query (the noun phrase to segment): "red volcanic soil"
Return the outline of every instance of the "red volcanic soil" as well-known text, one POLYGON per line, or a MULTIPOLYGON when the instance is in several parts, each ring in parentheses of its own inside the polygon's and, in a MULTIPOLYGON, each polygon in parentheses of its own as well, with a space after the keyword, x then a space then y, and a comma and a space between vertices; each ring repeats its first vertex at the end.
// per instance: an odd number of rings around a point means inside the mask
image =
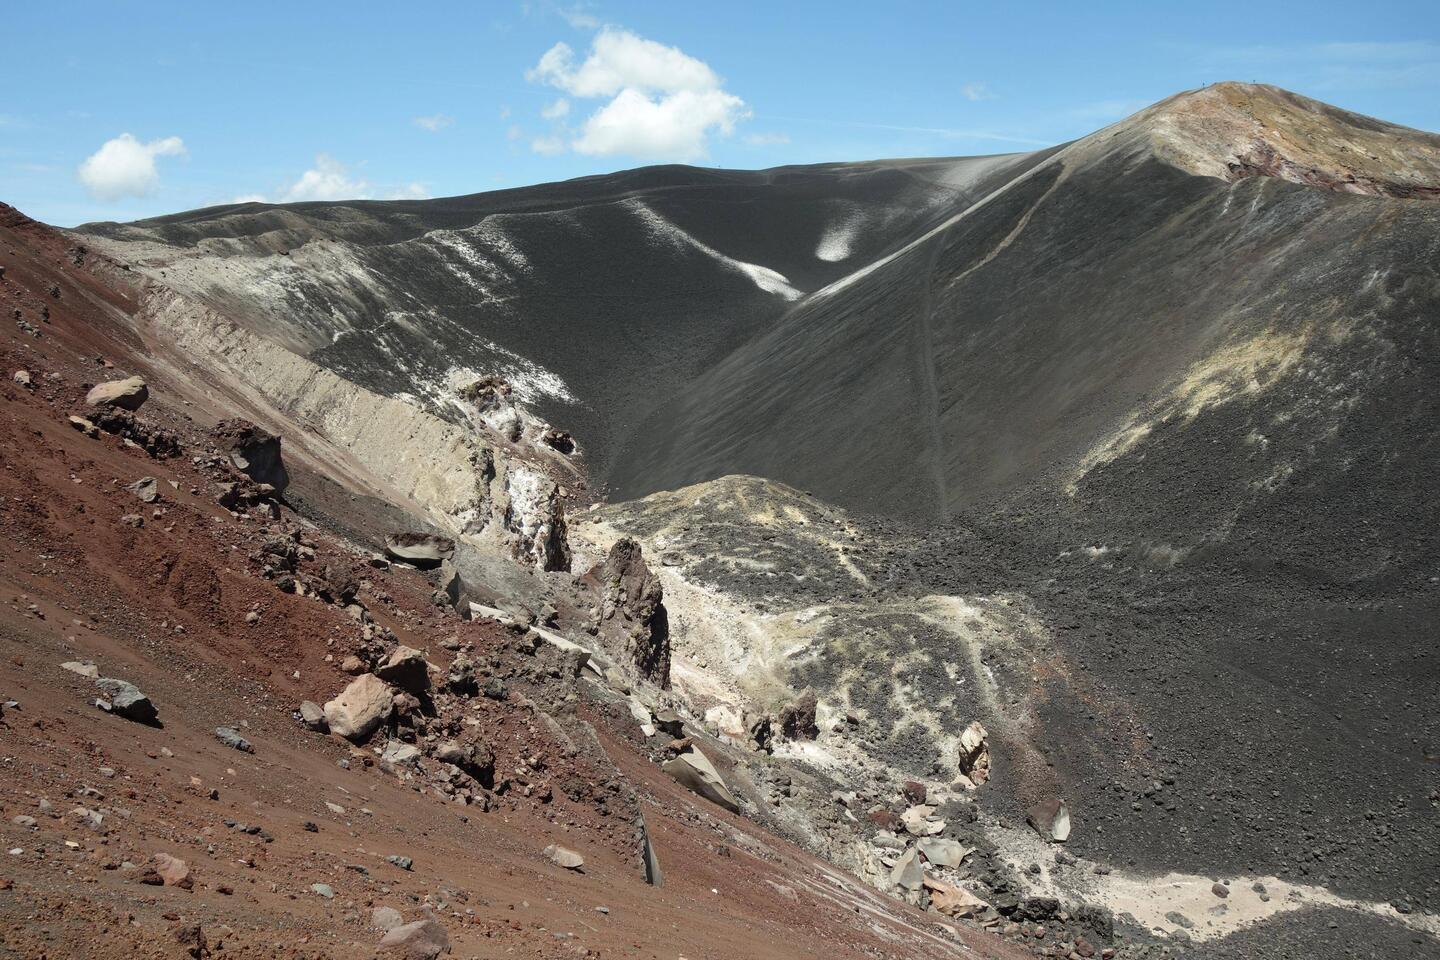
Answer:
POLYGON ((445 926, 456 957, 899 958, 1026 955, 1017 948, 908 908, 681 788, 636 748, 625 718, 588 701, 568 682, 531 669, 512 632, 493 622, 467 622, 431 602, 433 583, 417 570, 370 568, 366 550, 283 507, 278 519, 232 513, 215 500, 228 468, 164 382, 154 379, 124 318, 134 311, 139 283, 124 270, 7 207, 0 207, 0 584, 0 704, 0 786, 0 958, 265 957, 365 957, 379 948, 371 910, 391 906, 408 921, 432 917, 445 926), (336 583, 352 578, 373 621, 444 670, 460 647, 508 684, 504 699, 447 696, 434 723, 488 742, 505 787, 468 806, 441 791, 431 773, 379 762, 378 750, 309 731, 292 714, 304 698, 323 703, 350 682, 338 664, 362 643, 362 624, 340 604, 286 592, 261 574, 260 547, 269 537, 296 536, 313 550, 296 575, 336 583), (91 437, 69 425, 91 383, 146 373, 152 397, 136 416, 143 429, 170 431, 181 445, 179 455, 157 460, 113 433, 91 437), (93 660, 101 675, 129 680, 152 698, 162 726, 144 726, 98 710, 96 685, 59 664, 93 660), (663 888, 645 884, 637 845, 636 812, 643 814, 665 872, 663 888), (188 886, 150 885, 160 853, 186 862, 188 886), (553 842, 581 853, 583 870, 565 870, 542 853, 553 842), (125 487, 144 476, 156 478, 159 498, 144 504, 125 487), (216 739, 216 726, 233 727, 254 746, 242 753, 216 739), (560 730, 594 727, 593 744, 576 746, 560 730), (392 855, 414 860, 409 871, 386 860, 392 855))

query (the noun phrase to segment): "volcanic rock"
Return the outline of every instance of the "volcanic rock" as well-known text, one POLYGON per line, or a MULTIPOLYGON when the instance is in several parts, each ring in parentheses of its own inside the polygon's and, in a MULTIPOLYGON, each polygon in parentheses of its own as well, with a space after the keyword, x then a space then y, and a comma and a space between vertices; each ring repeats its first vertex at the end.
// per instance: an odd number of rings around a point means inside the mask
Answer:
POLYGON ((1070 835, 1071 823, 1068 807, 1061 800, 1053 799, 1041 803, 1031 808, 1027 815, 1027 821, 1043 838, 1055 842, 1065 842, 1070 835))
POLYGON ((739 812, 738 802, 710 760, 696 747, 680 754, 662 764, 662 769, 692 791, 733 812, 739 812))
POLYGON ((375 674, 364 674, 351 683, 340 695, 325 704, 324 713, 331 732, 354 742, 364 742, 382 722, 389 718, 393 710, 394 690, 375 674))
POLYGON ((131 411, 138 410, 148 398, 149 394, 146 382, 137 376, 124 379, 98 384, 89 391, 86 398, 86 403, 92 406, 112 406, 131 411))
POLYGON ((988 733, 983 725, 978 721, 972 721, 961 734, 959 764, 961 771, 977 786, 985 783, 989 778, 991 760, 987 741, 988 733))
POLYGON ((126 490, 145 503, 154 503, 159 497, 158 481, 153 477, 145 477, 126 486, 126 490))
POLYGON ((924 886, 930 893, 932 908, 945 915, 958 918, 974 918, 983 913, 988 907, 986 902, 960 887, 926 876, 923 882, 924 886))
POLYGON ((220 449, 226 452, 233 466, 255 482, 269 485, 279 494, 283 494, 290 480, 282 457, 281 438, 266 431, 249 421, 237 417, 219 422, 212 431, 220 449))
POLYGON ((819 730, 816 720, 817 701, 814 691, 807 690, 794 702, 785 706, 778 715, 782 735, 788 740, 813 740, 818 736, 819 730))
POLYGON ((190 869, 186 862, 169 854, 161 852, 153 857, 154 869, 162 880, 165 886, 172 886, 187 890, 193 888, 193 881, 190 869))
POLYGON ((433 960, 450 949, 449 937, 443 925, 433 919, 424 919, 392 928, 383 936, 378 948, 380 953, 397 955, 405 960, 433 960))
POLYGON ((120 679, 103 677, 96 680, 96 684, 108 698, 108 709, 117 715, 136 722, 147 724, 154 724, 159 714, 150 699, 131 683, 120 679))
POLYGON ((328 732, 328 723, 326 719, 324 709, 314 702, 306 700, 302 702, 298 709, 301 721, 308 729, 318 732, 328 732))
POLYGON ((915 847, 910 847, 897 861, 890 874, 890 884, 903 890, 912 891, 919 890, 924 880, 924 869, 918 851, 915 847))
POLYGON ((455 551, 455 542, 449 538, 433 534, 417 532, 402 532, 387 536, 385 543, 386 553, 392 559, 403 561, 422 569, 429 569, 439 567, 443 561, 453 558, 455 551))
POLYGON ((427 692, 430 686, 428 665, 421 651, 402 645, 394 650, 381 666, 376 668, 375 674, 383 680, 401 689, 418 696, 427 692))
POLYGON ((584 865, 583 857, 571 849, 553 844, 545 848, 544 855, 554 863, 567 869, 578 870, 584 865))
POLYGON ((227 727, 217 727, 214 732, 217 739, 225 745, 242 752, 253 753, 254 749, 252 744, 233 728, 227 727))
POLYGON ((586 580, 597 587, 601 595, 601 622, 597 625, 613 649, 633 665, 640 675, 664 688, 669 686, 671 655, 668 614, 663 602, 663 589, 658 577, 653 574, 643 559, 643 550, 638 541, 627 537, 617 540, 612 546, 605 561, 586 574, 586 580))

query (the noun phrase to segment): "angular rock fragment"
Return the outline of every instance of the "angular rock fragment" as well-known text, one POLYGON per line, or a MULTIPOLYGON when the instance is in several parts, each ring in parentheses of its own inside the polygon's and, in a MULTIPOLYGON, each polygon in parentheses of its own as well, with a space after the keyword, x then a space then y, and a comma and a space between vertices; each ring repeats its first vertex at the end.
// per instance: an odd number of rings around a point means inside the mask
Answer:
POLYGON ((332 733, 355 742, 364 742, 394 710, 394 690, 375 674, 364 674, 351 683, 341 694, 324 705, 324 714, 332 733))
POLYGON ((242 752, 254 753, 253 745, 236 730, 229 727, 217 727, 214 732, 217 739, 225 745, 242 752))
POLYGON ((957 918, 974 918, 986 911, 989 906, 986 902, 963 888, 926 876, 923 882, 924 886, 930 893, 932 907, 942 914, 957 918))
POLYGON ((89 391, 86 398, 86 403, 92 406, 112 406, 131 411, 138 410, 149 397, 148 385, 141 377, 135 376, 129 378, 98 384, 89 391))
POLYGON ((443 925, 433 919, 426 919, 394 927, 385 934, 379 945, 379 953, 398 956, 406 960, 433 960, 450 949, 448 934, 443 925))
POLYGON ((732 812, 739 812, 739 803, 709 759, 699 749, 693 748, 662 764, 662 770, 699 795, 732 812))
POLYGON ((226 452, 233 466, 255 482, 270 485, 277 494, 283 494, 289 482, 289 476, 283 461, 280 437, 269 433, 251 422, 240 418, 223 420, 215 426, 213 433, 220 448, 226 452))
POLYGON ((917 842, 917 847, 929 863, 941 867, 958 867, 969 854, 973 853, 973 848, 967 847, 955 840, 937 837, 924 837, 917 842))
POLYGON ((165 886, 172 886, 187 890, 193 888, 193 879, 189 868, 185 861, 166 853, 157 853, 153 859, 155 872, 159 875, 165 886))
POLYGON ((442 562, 454 558, 455 542, 448 538, 433 534, 414 532, 399 532, 387 537, 385 543, 386 554, 392 559, 399 560, 422 569, 429 569, 440 566, 442 562))
POLYGON ((813 740, 820 734, 816 719, 817 699, 813 691, 807 690, 794 702, 785 706, 780 712, 779 721, 782 735, 789 740, 813 740))
POLYGON ((374 672, 379 678, 407 692, 418 696, 427 692, 430 686, 428 665, 422 652, 400 644, 374 672))
POLYGON ((891 885, 909 891, 919 890, 924 880, 924 871, 917 848, 912 846, 902 855, 891 870, 890 879, 891 885))
POLYGON ((641 676, 664 688, 669 685, 671 654, 668 613, 663 603, 663 589, 658 578, 644 562, 642 546, 628 536, 613 543, 605 561, 591 570, 584 578, 599 590, 601 597, 600 622, 595 625, 616 651, 632 663, 641 676))
POLYGON ((127 490, 143 503, 154 503, 159 497, 158 481, 153 477, 145 477, 126 486, 127 490))
POLYGON ((571 849, 553 844, 545 848, 544 855, 555 864, 567 869, 578 870, 583 867, 584 861, 583 857, 571 849))
POLYGON ((1036 832, 1045 839, 1054 842, 1065 842, 1071 833, 1071 821, 1068 808, 1062 800, 1053 799, 1038 804, 1030 809, 1027 816, 1027 821, 1036 832))
POLYGON ((988 733, 983 725, 978 721, 972 721, 961 734, 959 764, 961 771, 976 787, 988 781, 991 762, 987 741, 988 733))
POLYGON ((298 709, 302 724, 310 730, 318 732, 328 732, 328 722, 325 716, 324 709, 314 702, 306 700, 302 702, 298 709))
POLYGON ((60 664, 61 668, 68 671, 91 680, 98 680, 98 669, 94 663, 89 661, 70 661, 60 664))
POLYGON ((95 680, 96 684, 107 697, 106 709, 126 719, 145 724, 154 724, 158 717, 158 712, 149 698, 130 682, 119 679, 102 677, 95 680))

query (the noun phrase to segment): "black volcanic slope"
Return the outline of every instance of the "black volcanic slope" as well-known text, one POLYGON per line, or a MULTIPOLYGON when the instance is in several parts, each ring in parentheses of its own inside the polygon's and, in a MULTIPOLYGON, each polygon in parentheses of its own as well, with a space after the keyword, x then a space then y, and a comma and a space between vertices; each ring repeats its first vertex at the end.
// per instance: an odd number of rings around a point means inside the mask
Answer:
MULTIPOLYGON (((791 168, 753 173, 666 167, 445 201, 222 207, 139 223, 82 228, 177 287, 362 384, 445 408, 457 377, 496 371, 512 377, 549 420, 577 432, 598 475, 625 497, 739 472, 767 476, 878 516, 898 546, 874 579, 917 594, 1022 591, 1055 636, 1055 656, 1091 678, 1106 704, 1053 703, 1037 737, 1078 817, 1077 851, 1153 867, 1266 872, 1360 896, 1440 909, 1440 480, 1440 140, 1264 87, 1222 85, 1180 95, 1080 141, 1034 155, 791 168), (1135 718, 1124 730, 1096 719, 1111 712, 1135 718)), ((985 796, 1017 813, 1029 797, 1009 795, 1002 777, 985 796)))

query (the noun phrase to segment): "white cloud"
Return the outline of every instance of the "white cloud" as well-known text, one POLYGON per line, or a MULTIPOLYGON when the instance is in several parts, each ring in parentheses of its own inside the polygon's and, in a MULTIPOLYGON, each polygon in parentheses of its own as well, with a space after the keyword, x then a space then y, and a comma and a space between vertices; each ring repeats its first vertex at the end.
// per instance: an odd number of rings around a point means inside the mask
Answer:
POLYGON ((562 97, 547 105, 541 110, 541 116, 546 119, 559 119, 564 117, 569 113, 570 107, 570 101, 562 97))
POLYGON ((562 41, 549 49, 526 75, 528 81, 549 85, 579 99, 610 98, 587 118, 569 146, 577 152, 598 155, 626 154, 647 159, 694 160, 706 156, 710 135, 731 135, 737 123, 751 115, 743 100, 724 90, 720 77, 705 63, 677 49, 641 37, 623 29, 606 26, 596 36, 584 61, 577 63, 574 50, 562 41))
POLYGON ((745 143, 752 146, 786 145, 791 142, 790 136, 782 132, 774 132, 770 133, 758 133, 747 135, 744 139, 745 143))
POLYGON ((980 82, 970 82, 963 85, 960 92, 966 99, 973 102, 991 99, 995 99, 995 94, 991 91, 986 83, 980 82))
POLYGON ((368 199, 370 195, 370 185, 361 179, 351 179, 345 166, 332 156, 322 153, 316 156, 314 167, 304 172, 298 180, 287 188, 282 195, 281 202, 322 201, 353 199, 368 199))
POLYGON ((500 119, 503 120, 508 119, 511 115, 511 107, 508 105, 501 105, 498 111, 500 119))
POLYGON ((572 27, 576 29, 593 29, 599 26, 600 22, 597 18, 586 11, 583 4, 577 4, 573 7, 560 9, 559 14, 572 27))
POLYGON ((433 115, 414 118, 413 122, 415 126, 432 133, 438 132, 454 124, 454 117, 438 113, 433 115))
POLYGON ((565 148, 565 142, 563 138, 558 136, 537 137, 531 141, 531 150, 542 155, 554 155, 563 152, 565 148))
POLYGON ((127 196, 143 196, 153 191, 160 181, 155 160, 159 157, 184 155, 185 149, 182 139, 174 136, 143 143, 127 132, 106 142, 79 166, 78 177, 93 196, 102 201, 115 201, 127 196))

